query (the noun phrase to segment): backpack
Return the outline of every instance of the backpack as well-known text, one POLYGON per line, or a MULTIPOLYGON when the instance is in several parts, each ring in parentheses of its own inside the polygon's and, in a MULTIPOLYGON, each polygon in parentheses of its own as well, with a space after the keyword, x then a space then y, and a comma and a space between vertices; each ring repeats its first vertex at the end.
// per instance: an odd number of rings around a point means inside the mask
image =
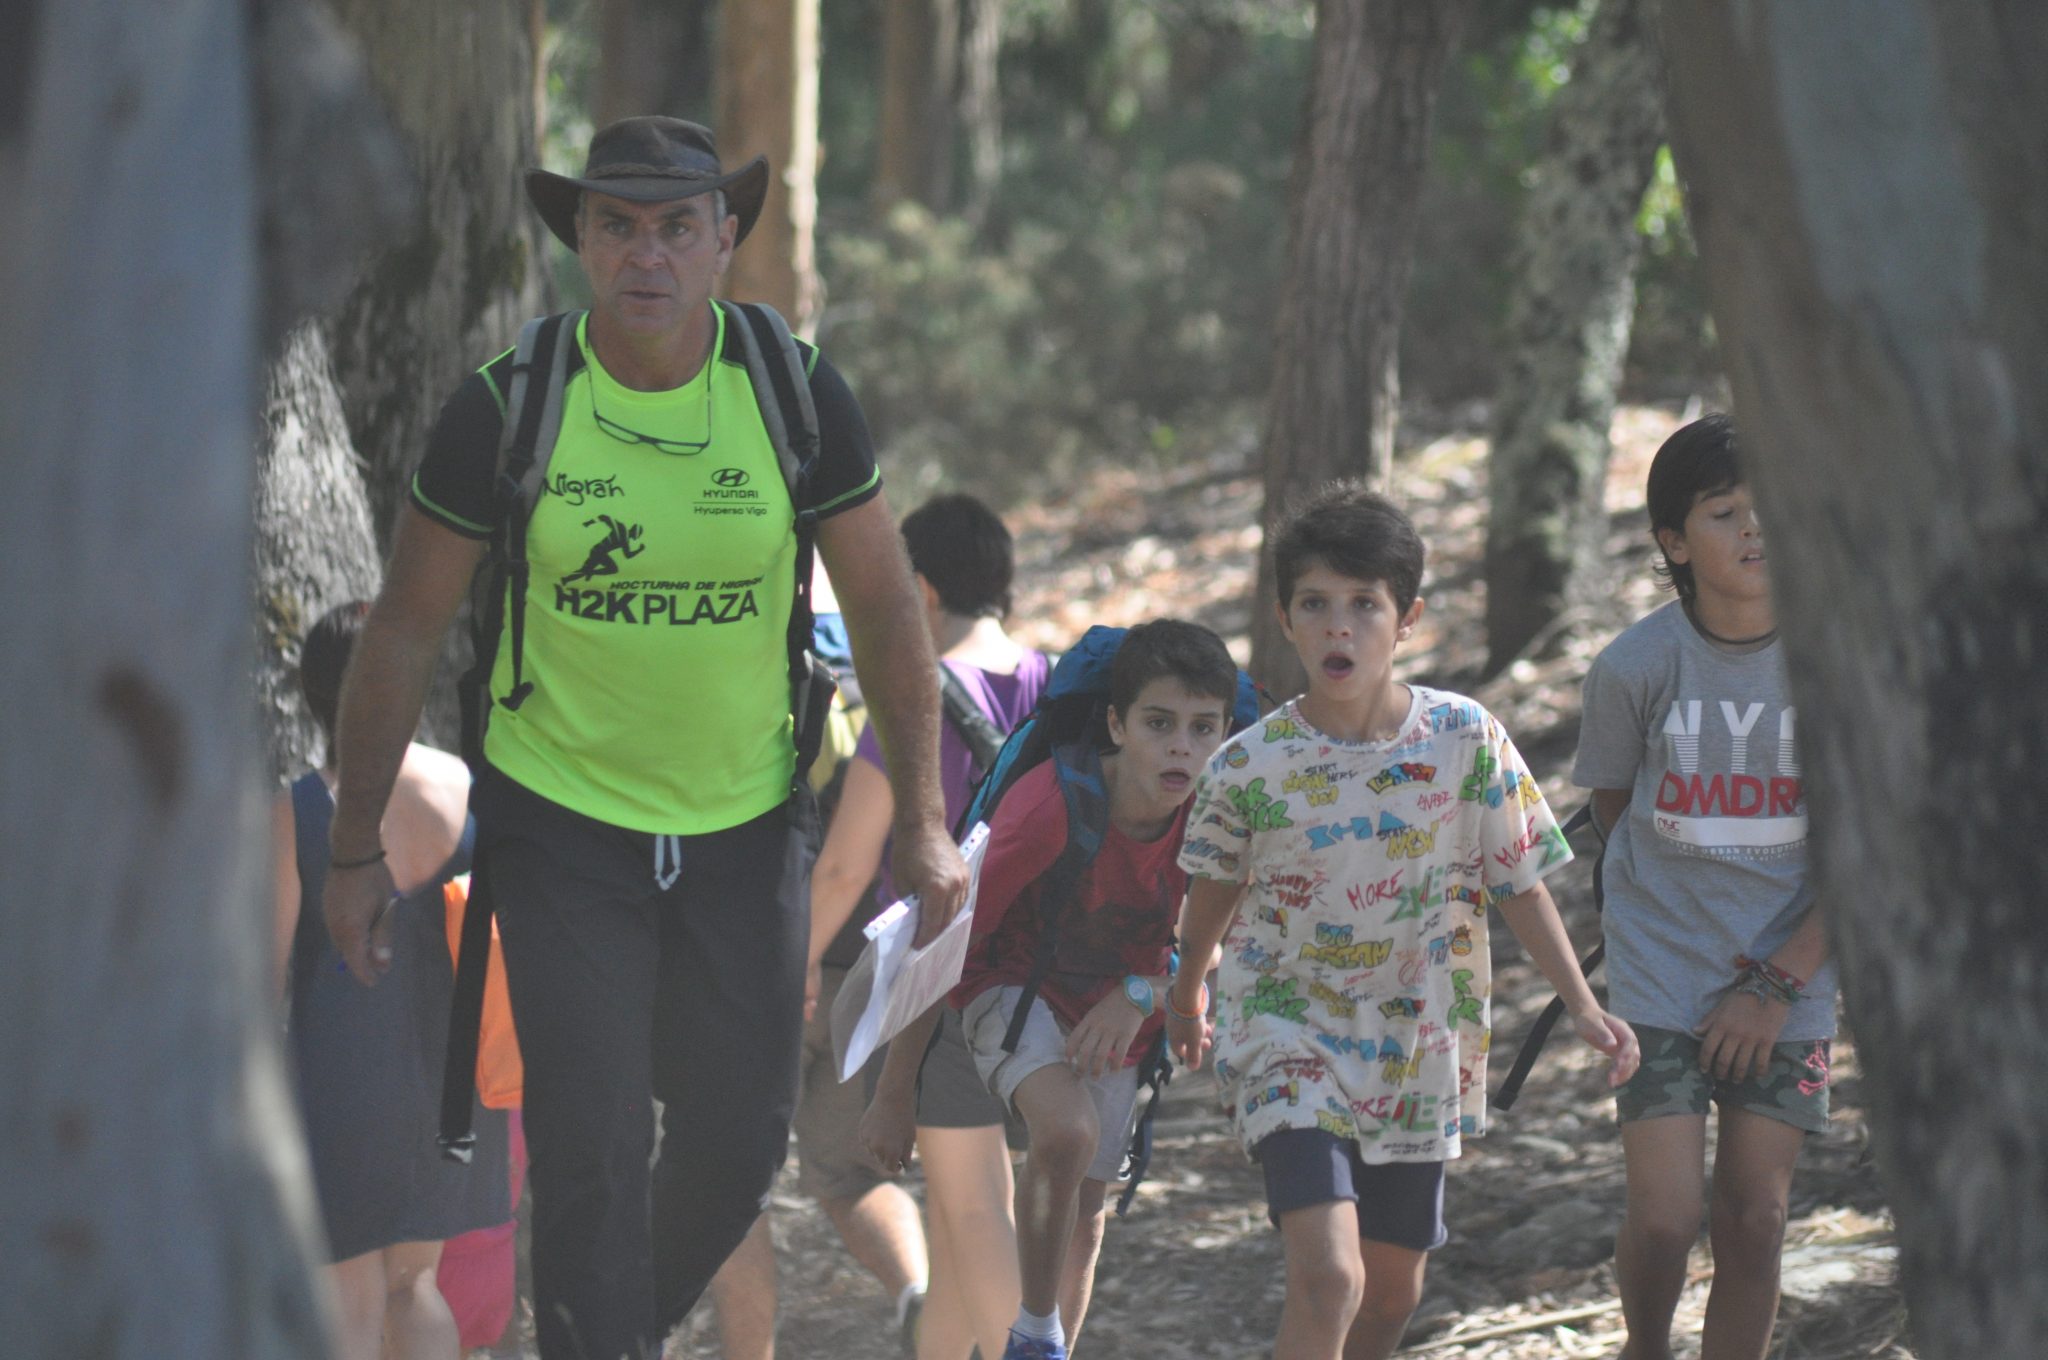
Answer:
MULTIPOLYGON (((1003 1050, 1015 1053, 1029 1009, 1055 961, 1059 918, 1080 887, 1109 830, 1107 791, 1102 776, 1101 749, 1107 742, 1106 717, 1113 660, 1127 630, 1099 625, 1090 627, 1075 646, 1060 658, 1033 712, 1004 741, 955 827, 956 839, 976 822, 989 822, 1002 799, 1027 772, 1051 760, 1066 812, 1067 840, 1038 883, 1038 942, 1030 972, 1004 1034, 1003 1050)), ((1117 1216, 1125 1215, 1149 1164, 1152 1122, 1172 1071, 1162 1031, 1153 1041, 1139 1065, 1139 1083, 1150 1087, 1150 1097, 1135 1125, 1124 1165, 1130 1181, 1117 1202, 1117 1216)), ((1272 703, 1260 687, 1240 669, 1229 722, 1233 733, 1253 724, 1272 703)))
MULTIPOLYGON (((463 757, 480 775, 488 716, 494 704, 516 711, 535 689, 524 673, 525 614, 530 572, 526 551, 526 529, 543 487, 561 424, 562 404, 580 311, 527 321, 514 351, 493 480, 495 525, 472 607, 473 664, 459 681, 463 757), (489 692, 500 640, 509 628, 511 688, 499 697, 489 692)), ((813 616, 810 599, 817 518, 805 505, 820 446, 818 420, 809 385, 809 366, 781 315, 763 304, 719 302, 728 334, 737 334, 759 411, 795 511, 795 585, 787 633, 791 717, 796 756, 791 795, 805 784, 822 743, 835 686, 833 672, 812 652, 813 616)), ((490 942, 492 907, 487 872, 477 872, 463 916, 444 1074, 439 1147, 448 1159, 468 1163, 473 1147, 471 1108, 490 942)))

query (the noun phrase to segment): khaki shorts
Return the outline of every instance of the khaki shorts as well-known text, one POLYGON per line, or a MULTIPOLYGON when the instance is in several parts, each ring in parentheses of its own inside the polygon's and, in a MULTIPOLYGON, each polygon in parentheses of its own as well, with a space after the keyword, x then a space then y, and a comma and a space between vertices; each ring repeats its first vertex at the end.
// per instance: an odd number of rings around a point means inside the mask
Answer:
POLYGON ((1634 1026, 1642 1050, 1639 1070, 1616 1094, 1618 1123, 1676 1115, 1706 1115, 1710 1102, 1747 1110, 1813 1133, 1825 1133, 1829 1122, 1829 1039, 1793 1041, 1775 1045, 1764 1077, 1721 1080, 1699 1066, 1703 1042, 1696 1036, 1648 1026, 1634 1026))
POLYGON ((816 1011, 804 1029, 800 1095, 792 1124, 797 1144, 799 1190, 814 1199, 853 1201, 891 1178, 875 1166, 859 1143, 858 1127, 877 1083, 887 1049, 878 1050, 853 1078, 843 1083, 838 1080, 830 1030, 831 1007, 849 970, 828 965, 822 968, 821 993, 816 1011))
MULTIPOLYGON (((962 1016, 968 1044, 985 1085, 1008 1109, 1013 1109, 1017 1086, 1033 1073, 1052 1064, 1066 1065, 1066 1034, 1043 1000, 1035 997, 1014 1054, 1001 1046, 1022 988, 1009 986, 989 989, 969 1003, 962 1016)), ((1107 1183, 1118 1182, 1131 1132, 1138 1087, 1136 1066, 1127 1065, 1102 1078, 1081 1077, 1096 1111, 1100 1133, 1096 1155, 1086 1173, 1088 1178, 1107 1183)))

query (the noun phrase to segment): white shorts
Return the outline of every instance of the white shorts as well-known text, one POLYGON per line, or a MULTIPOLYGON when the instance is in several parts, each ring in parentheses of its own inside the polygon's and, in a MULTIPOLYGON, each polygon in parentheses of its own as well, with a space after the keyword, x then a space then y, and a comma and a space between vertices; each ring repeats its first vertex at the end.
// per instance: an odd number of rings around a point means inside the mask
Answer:
MULTIPOLYGON (((1014 1109, 1014 1093, 1026 1077, 1046 1066, 1067 1064, 1065 1032, 1042 998, 1034 998, 1014 1054, 1004 1051, 1002 1044, 1022 989, 1013 985, 988 989, 969 1003, 963 1013, 963 1027, 981 1079, 1006 1108, 1014 1109)), ((1117 1182, 1128 1146, 1138 1090, 1137 1067, 1126 1065, 1101 1078, 1081 1077, 1095 1107, 1100 1133, 1096 1154, 1085 1175, 1104 1184, 1117 1182)))

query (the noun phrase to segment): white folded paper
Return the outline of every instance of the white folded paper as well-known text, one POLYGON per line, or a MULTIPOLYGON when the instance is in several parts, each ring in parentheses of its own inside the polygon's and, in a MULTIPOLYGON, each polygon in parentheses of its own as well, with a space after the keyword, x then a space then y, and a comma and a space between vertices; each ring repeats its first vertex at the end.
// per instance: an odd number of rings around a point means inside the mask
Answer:
POLYGON ((937 937, 920 950, 911 946, 918 925, 919 902, 915 895, 889 906, 865 928, 868 944, 840 987, 830 1019, 835 1058, 841 1081, 849 1080, 877 1050, 949 992, 962 977, 981 869, 989 834, 986 824, 976 823, 959 847, 971 873, 967 896, 958 914, 937 937))

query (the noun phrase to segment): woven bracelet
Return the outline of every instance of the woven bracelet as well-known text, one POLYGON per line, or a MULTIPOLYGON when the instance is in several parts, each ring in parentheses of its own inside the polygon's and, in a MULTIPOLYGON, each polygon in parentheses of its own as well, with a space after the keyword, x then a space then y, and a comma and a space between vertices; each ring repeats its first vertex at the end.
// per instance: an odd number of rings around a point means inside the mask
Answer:
POLYGON ((1204 981, 1201 985, 1201 993, 1197 1008, 1192 1013, 1181 1011, 1174 1003, 1170 988, 1165 995, 1165 1008, 1171 1017, 1187 1022, 1199 1021, 1204 1018, 1209 1004, 1208 986, 1204 981))
POLYGON ((349 870, 368 866, 385 860, 388 852, 380 847, 374 854, 351 860, 330 860, 329 870, 349 870))

